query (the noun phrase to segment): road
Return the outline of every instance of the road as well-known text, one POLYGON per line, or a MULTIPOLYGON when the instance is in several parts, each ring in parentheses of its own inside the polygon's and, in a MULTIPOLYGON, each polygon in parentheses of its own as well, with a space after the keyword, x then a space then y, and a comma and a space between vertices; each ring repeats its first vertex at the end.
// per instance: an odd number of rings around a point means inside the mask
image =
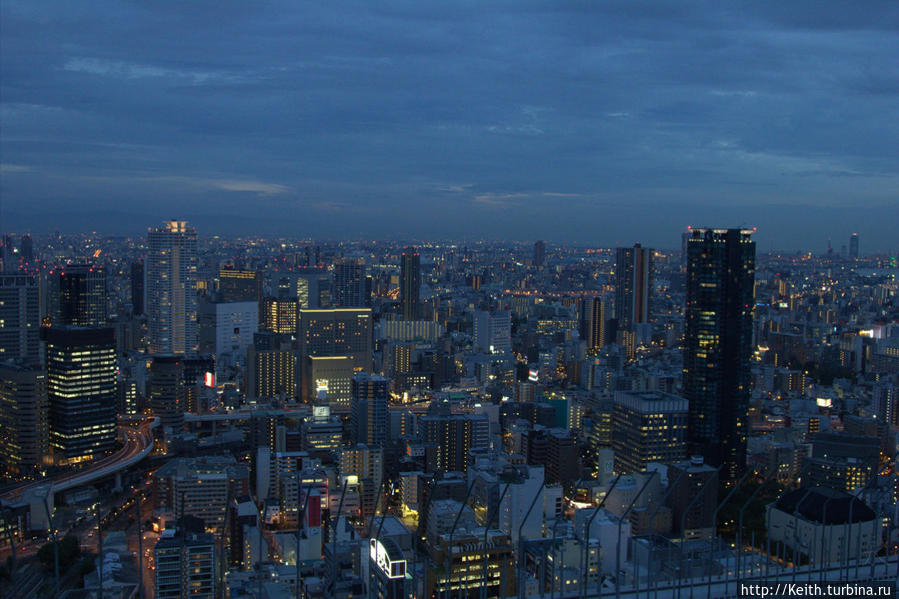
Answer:
POLYGON ((141 419, 137 428, 120 421, 118 429, 125 441, 121 449, 114 453, 99 460, 85 469, 67 473, 63 473, 25 484, 0 495, 0 505, 18 505, 32 491, 50 484, 54 493, 76 487, 109 475, 128 467, 150 452, 153 446, 153 437, 152 430, 158 423, 158 419, 152 418, 141 419))

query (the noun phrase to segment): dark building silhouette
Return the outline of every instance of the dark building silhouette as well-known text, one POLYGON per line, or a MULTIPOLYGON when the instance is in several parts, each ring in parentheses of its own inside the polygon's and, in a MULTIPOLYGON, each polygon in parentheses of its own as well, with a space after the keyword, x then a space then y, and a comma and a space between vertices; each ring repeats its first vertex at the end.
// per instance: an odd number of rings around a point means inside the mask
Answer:
POLYGON ((48 277, 47 313, 53 326, 104 326, 107 322, 107 277, 104 267, 91 264, 67 265, 52 271, 48 277))
POLYGON ((142 261, 132 262, 130 269, 131 295, 131 299, 134 315, 140 315, 144 314, 144 265, 142 261))
POLYGON ((543 240, 538 240, 534 245, 534 265, 538 268, 542 267, 545 262, 545 251, 546 245, 543 240))
POLYGON ((683 364, 683 394, 689 400, 688 444, 690 455, 702 455, 707 463, 714 467, 727 466, 721 474, 726 479, 736 479, 746 468, 747 415, 750 389, 750 358, 752 351, 752 320, 755 261, 755 244, 751 239, 752 230, 730 229, 692 229, 688 245, 687 286, 685 313, 685 334, 683 364))
POLYGON ((649 248, 643 248, 639 243, 632 247, 619 247, 616 251, 616 279, 615 316, 621 329, 629 330, 635 325, 649 322, 649 315, 650 297, 652 289, 652 274, 653 250, 649 248))
POLYGON ((341 260, 334 264, 333 294, 332 299, 334 307, 363 307, 369 305, 367 290, 367 284, 364 264, 355 260, 341 260))
POLYGON ((420 255, 416 247, 405 247, 402 254, 401 261, 400 292, 400 298, 402 309, 403 320, 417 320, 419 311, 421 278, 420 269, 420 255))

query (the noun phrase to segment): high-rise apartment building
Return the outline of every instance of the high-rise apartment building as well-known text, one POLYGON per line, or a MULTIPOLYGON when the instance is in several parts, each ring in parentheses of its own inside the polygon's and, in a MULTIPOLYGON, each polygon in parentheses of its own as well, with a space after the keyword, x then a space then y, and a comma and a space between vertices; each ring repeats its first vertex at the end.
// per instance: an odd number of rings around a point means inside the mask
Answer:
POLYGON ((401 256, 400 291, 400 297, 403 320, 416 320, 419 311, 421 278, 420 267, 420 254, 416 247, 405 247, 401 256))
POLYGON ((53 459, 58 465, 72 465, 94 460, 114 448, 116 436, 116 412, 117 398, 116 375, 117 371, 114 329, 105 327, 54 327, 46 328, 46 349, 50 442, 53 459))
POLYGON ((581 339, 585 341, 587 350, 599 350, 605 345, 606 329, 606 322, 609 317, 607 307, 607 303, 601 297, 589 297, 584 299, 581 304, 579 324, 580 329, 579 331, 581 339))
POLYGON ((388 390, 389 382, 385 377, 361 372, 353 376, 352 385, 351 416, 350 425, 351 438, 354 443, 361 443, 377 446, 384 446, 387 440, 388 426, 388 390))
POLYGON ((721 475, 727 479, 737 478, 746 468, 747 415, 751 381, 750 360, 752 349, 752 313, 754 302, 755 244, 751 239, 752 229, 692 229, 688 245, 688 259, 683 368, 683 393, 689 402, 688 449, 691 455, 702 455, 707 463, 714 467, 727 466, 721 475))
POLYGON ((37 363, 41 361, 40 340, 40 298, 38 281, 35 276, 23 274, 2 274, 0 278, 0 360, 23 360, 30 363, 37 363))
POLYGON ((49 437, 47 383, 46 371, 36 366, 27 366, 20 362, 10 360, 0 363, 0 471, 4 477, 12 479, 37 475, 43 468, 49 455, 49 437))
POLYGON ((537 240, 534 245, 534 266, 538 268, 543 267, 545 260, 545 253, 546 245, 543 240, 537 240))
POLYGON ((283 397, 293 399, 296 395, 296 352, 288 336, 275 333, 257 333, 247 351, 247 387, 246 394, 248 399, 283 397))
POLYGON ((653 250, 649 248, 643 248, 639 243, 632 248, 628 247, 619 247, 616 251, 616 280, 615 315, 620 329, 631 329, 635 325, 649 322, 650 297, 652 290, 652 272, 653 250))
POLYGON ((425 442, 436 443, 438 449, 437 462, 437 468, 446 472, 455 471, 465 472, 468 466, 467 462, 470 449, 488 447, 490 442, 489 435, 489 422, 485 414, 472 414, 460 415, 439 414, 426 416, 420 420, 425 442))
POLYGON ((158 541, 154 549, 155 576, 154 595, 157 599, 181 599, 187 597, 194 599, 214 599, 216 595, 216 542, 213 534, 179 531, 173 536, 165 536, 158 541))
POLYGON ((169 353, 182 354, 194 351, 197 345, 197 271, 198 263, 196 230, 185 221, 168 221, 161 227, 150 229, 148 233, 148 251, 146 259, 146 294, 150 349, 151 353, 169 353))
POLYGON ((107 322, 107 277, 104 267, 90 264, 65 265, 51 271, 47 276, 47 314, 52 326, 104 326, 107 322))
POLYGON ((366 281, 365 265, 357 260, 345 260, 337 261, 334 266, 332 303, 334 307, 364 307, 369 305, 366 281))
POLYGON ((850 238, 849 245, 849 257, 852 259, 857 260, 859 256, 859 237, 857 233, 853 233, 850 238))

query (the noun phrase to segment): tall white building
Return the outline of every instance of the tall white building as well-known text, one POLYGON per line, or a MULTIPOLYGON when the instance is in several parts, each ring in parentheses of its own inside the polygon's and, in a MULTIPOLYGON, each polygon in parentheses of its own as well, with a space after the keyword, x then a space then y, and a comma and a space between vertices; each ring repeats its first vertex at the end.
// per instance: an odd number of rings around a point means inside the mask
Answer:
POLYGON ((148 252, 146 262, 146 286, 150 352, 183 354, 194 351, 197 345, 197 233, 186 221, 166 221, 162 227, 152 228, 148 231, 148 252))
POLYGON ((511 351, 511 311, 504 311, 488 312, 479 310, 474 313, 474 338, 476 346, 483 351, 494 353, 503 353, 511 351))

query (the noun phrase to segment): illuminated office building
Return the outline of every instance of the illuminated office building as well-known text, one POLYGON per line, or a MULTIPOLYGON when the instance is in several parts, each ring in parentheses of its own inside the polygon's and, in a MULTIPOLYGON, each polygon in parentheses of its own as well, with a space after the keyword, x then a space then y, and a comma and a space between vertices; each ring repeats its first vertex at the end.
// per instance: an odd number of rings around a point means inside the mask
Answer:
POLYGON ((688 409, 688 402, 681 397, 656 391, 620 391, 615 393, 612 420, 612 447, 614 451, 615 471, 619 473, 643 472, 650 461, 665 464, 683 461, 686 456, 686 429, 688 409))
POLYGON ((259 303, 262 299, 262 272, 255 270, 248 270, 232 268, 222 268, 219 272, 219 283, 218 290, 222 300, 226 302, 243 302, 250 301, 259 303))
POLYGON ((60 465, 71 465, 94 460, 114 449, 116 436, 116 410, 117 398, 116 375, 116 359, 114 329, 103 327, 48 327, 46 331, 47 382, 49 407, 50 443, 54 461, 60 465))
POLYGON ((186 221, 167 221, 162 227, 150 229, 148 233, 148 251, 146 259, 146 300, 149 332, 150 352, 184 354, 195 350, 197 345, 197 233, 186 221))
POLYGON ((327 391, 329 401, 350 402, 350 382, 355 372, 372 370, 372 322, 371 310, 366 308, 336 308, 332 309, 310 309, 300 310, 297 334, 299 349, 301 397, 308 403, 316 397, 319 391, 327 391))
POLYGON ((295 298, 283 297, 270 297, 263 300, 262 308, 261 329, 267 331, 275 333, 284 334, 295 335, 297 330, 298 316, 298 303, 295 298))
POLYGON ((751 379, 750 360, 752 349, 752 312, 754 304, 755 243, 751 240, 752 230, 730 229, 692 229, 688 244, 687 282, 683 363, 683 395, 689 400, 688 450, 691 455, 702 455, 712 467, 728 466, 721 475, 726 479, 737 479, 746 467, 747 417, 751 379))
POLYGON ((49 438, 47 380, 46 371, 35 366, 31 367, 11 360, 0 364, 0 472, 5 477, 16 479, 26 476, 34 476, 42 470, 49 455, 49 438))
POLYGON ((247 350, 247 388, 246 393, 248 399, 283 397, 293 399, 296 395, 296 353, 293 345, 286 336, 270 333, 257 333, 254 337, 254 341, 247 350))
POLYGON ((191 533, 179 531, 173 536, 163 536, 154 546, 154 598, 159 599, 181 599, 187 597, 194 599, 214 599, 216 595, 216 540, 213 535, 204 533, 191 533))

